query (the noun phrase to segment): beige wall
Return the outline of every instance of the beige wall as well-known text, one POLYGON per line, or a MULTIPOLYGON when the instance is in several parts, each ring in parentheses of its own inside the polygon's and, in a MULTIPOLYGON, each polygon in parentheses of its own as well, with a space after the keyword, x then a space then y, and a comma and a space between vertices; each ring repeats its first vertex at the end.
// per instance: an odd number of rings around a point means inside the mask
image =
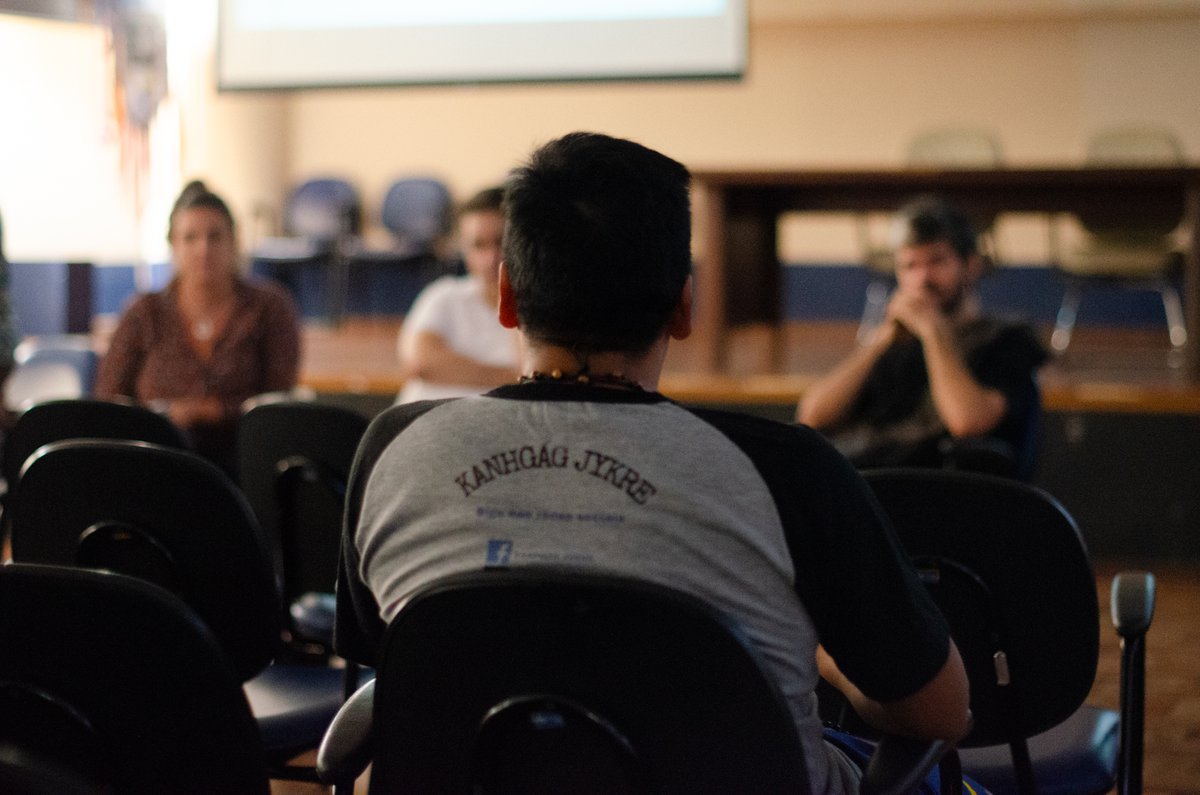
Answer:
MULTIPOLYGON (((182 0, 167 5, 171 88, 152 161, 155 173, 140 223, 122 190, 111 137, 105 140, 106 84, 96 79, 88 98, 62 110, 64 124, 40 129, 22 106, 41 92, 42 73, 13 67, 0 76, 6 173, 0 193, 10 220, 53 219, 31 229, 10 224, 10 246, 50 258, 57 251, 103 259, 156 259, 165 253, 161 238, 169 201, 183 180, 200 175, 228 196, 250 243, 256 232, 255 211, 276 219, 286 188, 298 180, 315 175, 344 175, 361 187, 371 218, 389 181, 402 174, 425 173, 443 177, 459 197, 499 178, 541 141, 573 129, 594 129, 641 140, 697 168, 869 165, 900 164, 905 141, 921 127, 960 124, 994 128, 1010 161, 1022 163, 1074 162, 1081 157, 1088 132, 1105 124, 1137 122, 1167 125, 1179 133, 1189 158, 1200 159, 1200 0, 751 0, 750 63, 744 81, 391 88, 218 94, 212 84, 216 0, 182 0), (57 196, 43 210, 28 208, 28 197, 49 184, 90 188, 97 168, 115 196, 90 200, 69 218, 55 218, 57 196), (95 232, 101 238, 61 234, 63 228, 95 232), (37 176, 14 188, 11 173, 37 176)), ((849 227, 831 222, 788 237, 791 257, 852 257, 849 227)), ((1037 258, 1043 234, 1034 220, 1008 219, 1001 240, 1019 258, 1037 258)))
MULTIPOLYGON (((289 183, 314 174, 342 174, 360 186, 372 212, 391 178, 411 172, 439 174, 459 196, 499 177, 539 142, 572 129, 588 128, 630 137, 668 152, 694 168, 899 164, 906 140, 922 127, 972 124, 996 129, 1010 161, 1025 163, 1073 162, 1081 158, 1088 132, 1105 124, 1136 122, 1168 125, 1179 134, 1190 158, 1200 157, 1200 9, 1180 11, 1181 5, 1142 4, 1140 13, 1117 14, 1087 11, 1088 2, 962 3, 917 2, 905 13, 884 2, 852 4, 842 10, 777 1, 756 3, 748 74, 741 82, 547 85, 302 91, 290 96, 285 180, 289 183), (974 13, 953 13, 952 7, 975 9, 974 13)), ((796 255, 839 257, 850 239, 847 228, 812 228, 796 255)), ((1010 218, 1002 233, 1016 256, 1037 258, 1043 234, 1033 222, 1010 218)))

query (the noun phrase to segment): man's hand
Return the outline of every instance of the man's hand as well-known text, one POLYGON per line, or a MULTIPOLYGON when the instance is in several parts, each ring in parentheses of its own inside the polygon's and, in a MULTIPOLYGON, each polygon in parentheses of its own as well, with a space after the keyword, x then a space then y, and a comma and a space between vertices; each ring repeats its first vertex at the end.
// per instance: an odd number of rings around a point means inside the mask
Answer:
POLYGON ((885 316, 886 320, 897 325, 923 341, 930 340, 935 335, 949 330, 950 320, 943 312, 940 304, 933 295, 927 292, 912 294, 897 291, 889 302, 885 316))

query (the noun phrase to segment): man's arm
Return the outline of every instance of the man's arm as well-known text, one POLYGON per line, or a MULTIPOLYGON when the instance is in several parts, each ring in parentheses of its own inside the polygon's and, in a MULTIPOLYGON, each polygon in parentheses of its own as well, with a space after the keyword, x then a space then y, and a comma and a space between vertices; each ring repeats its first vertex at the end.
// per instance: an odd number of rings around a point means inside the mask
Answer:
POLYGON ((406 380, 415 378, 434 383, 487 387, 503 385, 515 381, 519 373, 513 368, 487 365, 462 355, 450 347, 441 335, 432 331, 419 331, 403 335, 400 343, 401 375, 406 380))
POLYGON ((896 323, 886 322, 876 332, 866 344, 860 347, 832 371, 807 389, 797 407, 796 420, 811 427, 822 430, 835 426, 844 420, 857 400, 872 368, 895 339, 897 331, 896 323))
POLYGON ((942 422, 953 436, 962 438, 987 434, 999 424, 1007 410, 1007 400, 1001 391, 980 384, 970 372, 959 349, 953 325, 948 318, 938 311, 934 302, 925 298, 898 295, 889 305, 888 316, 919 338, 922 344, 932 399, 942 422))
POLYGON ((880 702, 865 695, 841 672, 836 663, 822 647, 818 647, 817 656, 818 668, 823 678, 844 694, 857 714, 874 727, 885 732, 923 740, 943 739, 955 744, 970 731, 969 687, 962 660, 954 642, 950 639, 947 659, 936 675, 912 695, 894 701, 880 702))

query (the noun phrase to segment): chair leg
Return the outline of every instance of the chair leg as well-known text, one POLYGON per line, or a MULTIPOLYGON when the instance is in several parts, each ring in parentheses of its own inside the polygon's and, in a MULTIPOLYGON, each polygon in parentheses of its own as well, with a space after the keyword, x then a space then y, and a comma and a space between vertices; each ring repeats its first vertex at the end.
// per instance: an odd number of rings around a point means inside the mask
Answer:
POLYGON ((1183 314, 1181 298, 1177 289, 1171 284, 1164 284, 1159 286, 1158 290, 1161 294, 1167 319, 1171 343, 1175 350, 1181 350, 1187 343, 1188 336, 1183 314))
POLYGON ((1142 771, 1144 732, 1144 692, 1145 640, 1143 636, 1135 638, 1123 638, 1121 642, 1122 652, 1120 703, 1121 719, 1121 744, 1117 788, 1119 795, 1142 795, 1143 771, 1142 771))
POLYGON ((886 311, 890 288, 888 284, 878 279, 874 279, 868 284, 863 313, 856 336, 858 344, 865 344, 875 330, 883 320, 886 311))
POLYGON ((1075 283, 1069 283, 1066 287, 1062 303, 1057 314, 1055 328, 1051 337, 1051 345, 1054 350, 1060 353, 1064 353, 1070 342, 1082 296, 1082 287, 1075 283))

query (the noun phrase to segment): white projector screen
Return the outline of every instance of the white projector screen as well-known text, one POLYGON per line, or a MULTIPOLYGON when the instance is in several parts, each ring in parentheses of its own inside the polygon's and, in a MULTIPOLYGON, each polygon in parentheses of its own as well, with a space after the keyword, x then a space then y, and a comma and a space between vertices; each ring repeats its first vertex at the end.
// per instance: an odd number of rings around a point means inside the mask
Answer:
POLYGON ((734 78, 744 73, 747 47, 747 0, 219 0, 218 86, 223 90, 504 82, 701 78, 734 78))

